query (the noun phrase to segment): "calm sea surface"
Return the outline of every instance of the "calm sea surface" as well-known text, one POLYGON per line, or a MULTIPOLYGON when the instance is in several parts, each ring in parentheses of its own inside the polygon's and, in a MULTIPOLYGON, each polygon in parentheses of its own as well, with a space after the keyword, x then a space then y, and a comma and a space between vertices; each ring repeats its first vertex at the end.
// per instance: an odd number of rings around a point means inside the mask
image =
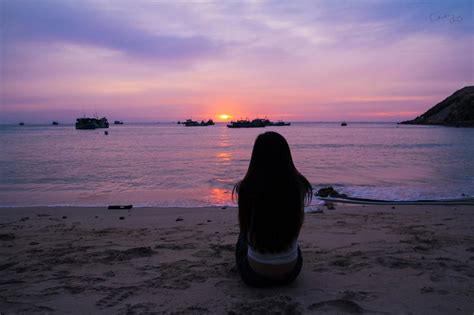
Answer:
POLYGON ((351 196, 384 199, 430 199, 474 196, 474 129, 416 126, 399 126, 387 123, 350 123, 345 128, 336 123, 294 123, 288 127, 273 127, 250 129, 229 129, 223 124, 207 127, 185 127, 181 125, 163 124, 130 124, 111 126, 108 137, 104 135, 104 129, 92 130, 75 130, 73 125, 47 126, 0 126, 0 206, 55 205, 85 205, 132 204, 136 206, 189 206, 232 205, 231 192, 233 186, 246 172, 254 140, 259 133, 271 130, 281 133, 289 142, 296 166, 310 181, 315 189, 330 185, 351 196))

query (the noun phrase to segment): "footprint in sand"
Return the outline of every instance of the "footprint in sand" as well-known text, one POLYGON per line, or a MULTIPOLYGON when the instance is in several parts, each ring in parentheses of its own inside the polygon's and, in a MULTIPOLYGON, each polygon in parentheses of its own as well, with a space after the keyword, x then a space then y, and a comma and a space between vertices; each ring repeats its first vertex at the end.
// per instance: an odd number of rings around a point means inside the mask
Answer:
POLYGON ((354 300, 365 301, 372 300, 376 298, 377 298, 377 294, 372 293, 367 291, 356 291, 346 290, 342 292, 342 299, 345 300, 354 300))
POLYGON ((276 295, 272 296, 254 300, 247 300, 244 302, 238 302, 233 305, 232 309, 228 310, 228 314, 265 314, 269 313, 280 314, 301 314, 300 306, 298 302, 294 301, 292 297, 285 295, 276 295))
POLYGON ((360 314, 364 312, 364 309, 354 302, 350 300, 340 299, 332 300, 324 301, 317 303, 313 303, 306 308, 310 311, 316 311, 317 313, 338 314, 350 313, 354 314, 360 314))
POLYGON ((121 288, 111 289, 111 291, 108 295, 96 302, 96 304, 100 309, 113 307, 120 304, 125 300, 132 296, 136 290, 136 289, 132 287, 128 287, 126 288, 121 288))
POLYGON ((148 302, 150 303, 139 303, 132 305, 128 305, 123 309, 120 310, 120 313, 131 314, 147 314, 151 313, 151 310, 156 309, 156 303, 152 303, 148 302))
POLYGON ((234 298, 240 298, 249 299, 254 298, 255 292, 252 291, 247 288, 244 283, 239 280, 241 279, 237 279, 233 280, 224 280, 220 281, 215 284, 215 287, 227 295, 234 298))

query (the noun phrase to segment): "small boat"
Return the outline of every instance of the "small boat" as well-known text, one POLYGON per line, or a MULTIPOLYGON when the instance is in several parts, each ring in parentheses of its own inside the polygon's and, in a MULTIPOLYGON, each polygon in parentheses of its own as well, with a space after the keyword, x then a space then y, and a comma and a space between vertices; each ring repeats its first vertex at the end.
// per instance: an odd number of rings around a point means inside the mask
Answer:
POLYGON ((266 120, 257 118, 251 121, 247 120, 248 119, 243 120, 243 119, 236 121, 231 121, 230 124, 227 125, 228 128, 259 128, 264 127, 268 124, 266 124, 266 120))
POLYGON ((250 121, 246 119, 245 120, 241 119, 242 120, 235 121, 231 121, 230 124, 227 125, 228 128, 258 128, 265 127, 266 125, 264 120, 262 119, 255 119, 251 121, 250 121))
POLYGON ((195 121, 194 121, 191 119, 187 119, 186 121, 181 124, 183 124, 188 127, 191 126, 208 126, 215 125, 215 124, 212 119, 210 119, 207 121, 202 120, 201 122, 195 121))
POLYGON ((59 125, 58 121, 52 121, 52 125, 56 125, 55 126, 59 125))
POLYGON ((106 117, 98 118, 88 118, 85 117, 81 118, 77 118, 76 121, 75 127, 76 129, 85 130, 92 130, 98 128, 109 128, 109 124, 107 119, 106 117))
POLYGON ((115 120, 114 123, 114 125, 120 125, 124 124, 123 121, 115 120))
POLYGON ((25 124, 22 122, 20 122, 19 125, 22 126, 25 124))
POLYGON ((346 122, 342 122, 341 125, 342 126, 347 126, 347 123, 346 122))
POLYGON ((280 120, 281 121, 275 122, 277 123, 272 123, 271 126, 289 126, 292 124, 290 123, 284 122, 280 120))
POLYGON ((266 118, 264 119, 257 118, 251 121, 247 119, 243 120, 243 119, 236 121, 232 121, 226 126, 229 128, 256 128, 270 126, 288 126, 292 124, 281 121, 279 121, 275 123, 266 118))

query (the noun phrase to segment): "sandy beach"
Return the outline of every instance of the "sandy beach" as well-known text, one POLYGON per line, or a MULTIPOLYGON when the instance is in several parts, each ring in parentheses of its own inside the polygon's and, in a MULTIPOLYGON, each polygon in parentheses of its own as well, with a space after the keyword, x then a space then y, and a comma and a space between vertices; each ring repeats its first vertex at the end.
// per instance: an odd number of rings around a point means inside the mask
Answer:
POLYGON ((288 287, 257 289, 247 287, 240 279, 234 263, 234 246, 238 233, 236 208, 140 208, 129 210, 108 210, 104 208, 46 208, 0 208, 0 313, 140 313, 147 312, 170 313, 259 313, 266 312, 301 313, 466 314, 472 314, 474 306, 474 212, 472 206, 349 206, 337 205, 334 210, 306 214, 305 221, 299 240, 305 262, 299 278, 288 287))

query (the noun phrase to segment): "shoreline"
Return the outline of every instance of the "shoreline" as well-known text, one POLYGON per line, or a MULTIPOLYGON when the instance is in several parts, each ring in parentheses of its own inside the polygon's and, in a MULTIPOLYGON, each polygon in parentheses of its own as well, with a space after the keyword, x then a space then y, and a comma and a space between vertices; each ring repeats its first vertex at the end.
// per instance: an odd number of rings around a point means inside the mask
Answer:
MULTIPOLYGON (((387 200, 365 199, 361 197, 346 197, 342 198, 338 197, 324 197, 323 199, 319 199, 315 196, 314 196, 310 205, 305 207, 305 213, 308 207, 309 208, 325 207, 326 202, 338 204, 346 207, 362 205, 365 206, 371 205, 380 206, 421 206, 425 205, 440 206, 474 206, 471 204, 474 200, 474 196, 464 195, 461 196, 447 197, 435 199, 425 198, 418 199, 400 200, 402 199, 387 200), (458 200, 461 203, 453 203, 458 200), (463 203, 463 201, 469 201, 469 203, 463 203)), ((132 209, 198 209, 221 208, 237 208, 237 203, 230 203, 228 204, 198 205, 177 205, 173 206, 165 205, 132 205, 132 209)), ((61 204, 57 205, 0 205, 0 211, 3 209, 24 209, 47 208, 47 209, 76 208, 82 209, 87 208, 102 209, 115 204, 93 205, 68 205, 61 204)), ((130 205, 124 203, 123 205, 130 205)))
POLYGON ((175 208, 134 208, 130 210, 109 210, 105 207, 58 207, 0 208, 0 269, 1 311, 8 313, 56 312, 63 313, 138 313, 142 312, 227 313, 277 312, 308 313, 316 312, 341 313, 356 312, 397 313, 464 314, 474 311, 474 272, 471 267, 474 261, 474 208, 470 206, 386 206, 348 206, 336 203, 334 211, 321 206, 323 212, 307 213, 298 242, 303 254, 303 269, 296 281, 287 287, 258 289, 247 287, 240 279, 235 267, 233 251, 238 234, 237 211, 235 207, 175 208))

